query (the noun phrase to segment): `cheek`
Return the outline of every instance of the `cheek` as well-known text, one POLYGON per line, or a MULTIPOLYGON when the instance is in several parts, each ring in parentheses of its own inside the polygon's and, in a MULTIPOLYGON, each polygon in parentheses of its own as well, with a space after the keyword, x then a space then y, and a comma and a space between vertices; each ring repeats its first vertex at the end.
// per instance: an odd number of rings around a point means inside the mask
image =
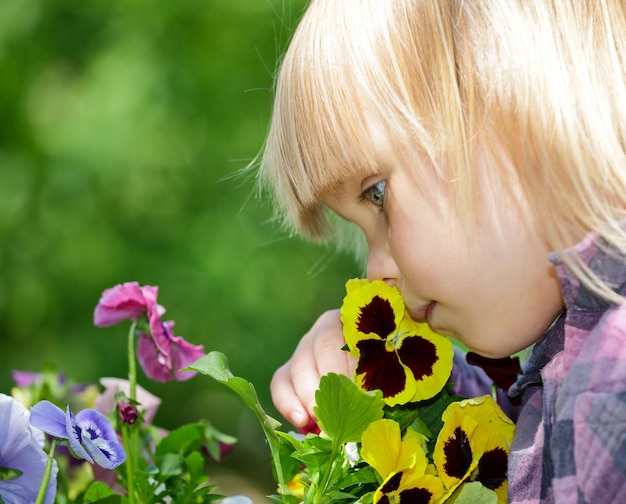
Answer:
POLYGON ((422 218, 423 214, 412 212, 403 207, 396 212, 390 215, 390 221, 388 235, 389 251, 402 275, 402 282, 408 290, 418 292, 423 291, 427 286, 431 287, 442 282, 440 266, 447 260, 447 254, 446 247, 440 245, 445 242, 441 232, 443 231, 432 225, 433 220, 422 218))

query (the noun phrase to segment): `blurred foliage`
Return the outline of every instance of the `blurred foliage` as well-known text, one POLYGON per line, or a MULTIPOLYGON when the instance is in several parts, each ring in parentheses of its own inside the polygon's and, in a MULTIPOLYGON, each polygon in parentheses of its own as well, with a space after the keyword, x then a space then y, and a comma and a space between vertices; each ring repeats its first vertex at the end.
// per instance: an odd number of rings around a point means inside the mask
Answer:
MULTIPOLYGON (((145 0, 32 0, 28 2, 5 0, 0 6, 0 391, 11 389, 10 369, 39 370, 49 361, 77 381, 94 382, 101 376, 125 376, 125 324, 102 329, 92 326, 92 312, 103 289, 125 281, 160 286, 159 302, 167 308, 166 318, 176 320, 175 332, 189 341, 226 354, 235 373, 253 382, 269 412, 274 414, 268 387, 273 371, 290 356, 299 338, 323 310, 340 306, 345 279, 361 273, 355 262, 328 249, 290 239, 270 221, 271 208, 256 196, 253 176, 239 174, 262 148, 271 110, 273 72, 304 5, 305 0, 184 0, 156 2, 145 0)), ((140 384, 164 399, 155 423, 170 428, 205 417, 241 441, 229 462, 238 470, 263 482, 271 493, 269 455, 258 425, 235 396, 206 377, 196 377, 189 382, 156 384, 140 376, 140 384)))

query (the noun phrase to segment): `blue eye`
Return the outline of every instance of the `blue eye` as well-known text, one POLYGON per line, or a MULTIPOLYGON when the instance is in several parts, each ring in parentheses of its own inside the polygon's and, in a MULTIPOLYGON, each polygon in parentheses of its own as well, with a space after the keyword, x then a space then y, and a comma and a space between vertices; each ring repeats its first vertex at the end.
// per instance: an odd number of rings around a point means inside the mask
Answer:
POLYGON ((383 208, 384 204, 386 181, 381 181, 368 188, 363 192, 362 197, 363 199, 372 203, 377 206, 383 208))

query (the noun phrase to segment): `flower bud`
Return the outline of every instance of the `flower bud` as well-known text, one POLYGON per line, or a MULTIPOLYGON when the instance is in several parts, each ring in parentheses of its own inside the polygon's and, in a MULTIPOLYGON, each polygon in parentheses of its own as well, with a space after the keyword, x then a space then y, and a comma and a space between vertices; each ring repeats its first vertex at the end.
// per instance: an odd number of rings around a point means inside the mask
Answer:
POLYGON ((120 401, 117 406, 119 416, 122 422, 128 424, 134 424, 136 421, 139 415, 137 408, 133 405, 131 403, 120 401))

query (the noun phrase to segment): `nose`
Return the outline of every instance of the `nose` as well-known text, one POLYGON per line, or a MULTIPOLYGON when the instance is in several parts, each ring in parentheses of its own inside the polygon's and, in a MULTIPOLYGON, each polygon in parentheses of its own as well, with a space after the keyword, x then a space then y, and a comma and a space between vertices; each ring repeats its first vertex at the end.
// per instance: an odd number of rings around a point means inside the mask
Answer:
POLYGON ((388 243, 385 239, 375 243, 368 243, 369 247, 367 265, 367 277, 369 281, 378 280, 382 280, 389 284, 398 287, 399 275, 399 269, 392 255, 389 250, 388 243))

